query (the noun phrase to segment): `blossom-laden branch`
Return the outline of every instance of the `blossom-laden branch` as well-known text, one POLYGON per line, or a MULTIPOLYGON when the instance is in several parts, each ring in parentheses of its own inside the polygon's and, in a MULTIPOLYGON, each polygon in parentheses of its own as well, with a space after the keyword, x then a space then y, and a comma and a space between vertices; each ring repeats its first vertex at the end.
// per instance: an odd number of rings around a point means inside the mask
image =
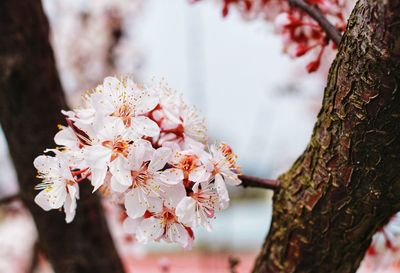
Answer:
POLYGON ((160 241, 175 242, 186 248, 190 248, 194 239, 193 228, 200 226, 211 231, 211 220, 215 218, 215 212, 226 209, 229 204, 229 197, 226 184, 238 185, 242 182, 239 178, 240 168, 236 164, 236 155, 226 143, 208 145, 206 130, 203 119, 194 108, 187 105, 180 96, 163 84, 145 87, 135 83, 129 78, 119 79, 112 77, 107 77, 104 82, 85 96, 87 107, 67 112, 63 112, 67 120, 67 126, 59 126, 60 130, 54 137, 57 149, 46 149, 45 154, 38 156, 33 163, 38 172, 38 177, 43 181, 34 187, 40 191, 34 201, 44 210, 63 209, 66 215, 65 221, 69 223, 74 219, 81 185, 89 181, 93 187, 93 192, 99 190, 114 203, 123 204, 127 215, 123 223, 125 231, 135 236, 138 242, 160 241))
POLYGON ((260 178, 252 176, 245 175, 241 175, 240 178, 242 182, 243 183, 239 184, 245 188, 249 187, 267 189, 275 191, 279 189, 280 187, 280 181, 278 180, 260 178))
POLYGON ((339 46, 341 39, 342 36, 339 30, 333 25, 332 25, 317 5, 311 4, 303 0, 288 0, 288 1, 291 6, 296 7, 302 10, 303 11, 316 21, 322 29, 326 32, 327 36, 330 39, 334 42, 336 46, 339 46))
POLYGON ((312 57, 305 69, 310 73, 317 71, 320 66, 322 58, 327 48, 336 49, 341 41, 341 33, 345 30, 348 7, 351 6, 351 1, 327 0, 226 0, 221 0, 223 5, 222 12, 223 17, 227 16, 231 7, 235 7, 247 19, 262 19, 274 24, 276 33, 282 37, 284 52, 293 58, 297 58, 307 54, 312 57))

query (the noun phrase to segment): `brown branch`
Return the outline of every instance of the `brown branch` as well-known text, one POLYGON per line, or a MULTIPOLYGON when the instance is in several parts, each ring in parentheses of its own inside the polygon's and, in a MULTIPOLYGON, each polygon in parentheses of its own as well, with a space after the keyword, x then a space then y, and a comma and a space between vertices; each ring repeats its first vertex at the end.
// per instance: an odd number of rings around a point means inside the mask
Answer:
POLYGON ((351 15, 336 58, 331 67, 321 109, 310 141, 305 151, 295 162, 291 169, 279 177, 283 187, 274 197, 272 221, 267 239, 258 257, 253 273, 292 272, 292 273, 309 272, 352 273, 356 272, 371 242, 373 235, 392 214, 400 210, 400 156, 400 142, 398 138, 400 107, 400 94, 399 90, 400 78, 400 24, 396 24, 400 18, 400 2, 396 0, 379 1, 359 0, 351 15))
POLYGON ((291 6, 299 8, 315 20, 326 33, 329 39, 330 39, 337 45, 335 46, 339 46, 342 36, 338 29, 328 21, 328 19, 324 16, 319 8, 315 5, 311 5, 306 2, 307 1, 301 0, 288 0, 289 4, 291 6))
POLYGON ((245 188, 249 187, 267 189, 274 190, 274 191, 280 188, 280 181, 276 180, 259 178, 257 177, 245 175, 241 175, 239 178, 243 181, 242 182, 241 186, 245 188))
POLYGON ((14 195, 10 195, 0 199, 0 206, 2 205, 6 205, 14 201, 19 200, 20 200, 20 195, 18 194, 12 194, 14 195))

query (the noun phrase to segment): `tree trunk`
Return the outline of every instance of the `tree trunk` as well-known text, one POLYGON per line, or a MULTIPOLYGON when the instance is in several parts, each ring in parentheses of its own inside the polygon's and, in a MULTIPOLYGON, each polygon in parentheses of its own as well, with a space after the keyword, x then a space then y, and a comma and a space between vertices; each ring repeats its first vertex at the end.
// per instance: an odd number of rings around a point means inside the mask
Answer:
POLYGON ((321 110, 309 145, 306 150, 294 164, 290 170, 279 178, 283 186, 274 197, 273 219, 271 229, 257 261, 253 272, 312 272, 347 273, 356 271, 371 241, 372 236, 385 220, 400 209, 400 94, 398 89, 400 76, 400 2, 396 0, 359 0, 350 18, 347 30, 342 40, 337 57, 331 68, 321 110))
POLYGON ((41 250, 45 253, 57 273, 122 273, 124 270, 113 243, 101 206, 100 199, 95 195, 91 195, 89 187, 81 187, 81 195, 75 220, 70 224, 65 224, 63 212, 45 212, 33 202, 33 198, 37 193, 34 189, 35 184, 39 182, 35 177, 35 170, 32 163, 35 157, 43 152, 45 148, 54 147, 53 137, 57 130, 56 125, 64 122, 59 110, 67 108, 55 64, 53 54, 48 40, 49 26, 39 0, 1 0, 0 5, 0 121, 4 131, 18 176, 22 200, 31 213, 38 229, 41 250))

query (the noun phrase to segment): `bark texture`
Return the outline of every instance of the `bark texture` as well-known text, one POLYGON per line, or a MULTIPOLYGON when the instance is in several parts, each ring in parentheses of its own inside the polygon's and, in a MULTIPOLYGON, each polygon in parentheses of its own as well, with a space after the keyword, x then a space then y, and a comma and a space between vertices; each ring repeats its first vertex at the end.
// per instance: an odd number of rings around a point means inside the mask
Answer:
POLYGON ((81 195, 75 220, 70 224, 65 223, 63 213, 55 211, 49 213, 42 210, 33 201, 35 194, 34 186, 38 181, 35 177, 36 173, 32 164, 34 158, 46 148, 54 146, 53 137, 57 130, 56 125, 64 122, 59 110, 67 108, 57 72, 53 55, 48 39, 49 31, 49 26, 39 0, 1 0, 0 5, 0 121, 8 143, 10 151, 18 176, 23 202, 32 214, 38 230, 41 250, 45 253, 57 273, 122 273, 124 270, 115 248, 104 217, 99 198, 91 194, 89 187, 81 187, 81 195))
POLYGON ((359 0, 350 18, 347 30, 342 40, 337 57, 331 68, 321 110, 310 142, 306 150, 294 164, 290 170, 279 178, 283 187, 275 194, 272 227, 254 268, 255 273, 268 272, 311 272, 348 273, 356 271, 371 241, 372 236, 385 220, 400 209, 400 95, 399 91, 400 67, 400 2, 396 0, 359 0))

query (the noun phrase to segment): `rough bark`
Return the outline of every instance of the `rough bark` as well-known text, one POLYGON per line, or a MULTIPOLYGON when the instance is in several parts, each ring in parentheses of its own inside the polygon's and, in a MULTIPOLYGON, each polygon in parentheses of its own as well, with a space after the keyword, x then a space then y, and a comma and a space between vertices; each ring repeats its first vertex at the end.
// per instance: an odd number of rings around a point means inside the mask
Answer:
POLYGON ((359 0, 350 18, 347 30, 341 43, 338 54, 331 68, 321 110, 310 142, 306 150, 294 164, 290 170, 279 178, 282 183, 281 189, 275 194, 272 227, 255 265, 254 272, 314 272, 347 273, 356 271, 371 241, 372 236, 385 220, 400 209, 400 94, 398 89, 400 76, 400 2, 396 0, 383 0, 377 1, 359 0))
POLYGON ((48 40, 49 26, 39 0, 1 0, 0 5, 0 121, 4 131, 18 176, 22 200, 31 213, 38 229, 40 244, 40 248, 46 255, 57 273, 124 273, 123 267, 115 248, 106 223, 98 196, 90 194, 89 187, 81 187, 81 195, 75 220, 70 224, 65 224, 63 213, 55 211, 49 213, 42 210, 33 201, 35 194, 34 186, 38 181, 35 177, 35 171, 32 164, 35 157, 41 153, 45 148, 54 146, 53 137, 57 130, 56 125, 64 122, 59 110, 67 108, 55 65, 53 54, 48 40))

